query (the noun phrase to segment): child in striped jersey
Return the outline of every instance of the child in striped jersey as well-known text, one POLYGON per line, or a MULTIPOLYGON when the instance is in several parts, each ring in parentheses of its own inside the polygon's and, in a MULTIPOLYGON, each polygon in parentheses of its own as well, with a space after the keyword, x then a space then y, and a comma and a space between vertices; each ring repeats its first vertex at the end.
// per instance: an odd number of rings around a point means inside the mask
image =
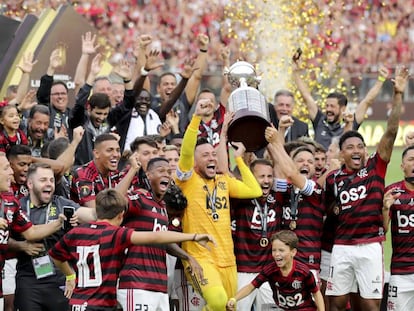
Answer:
POLYGON ((196 241, 206 248, 208 242, 216 242, 207 234, 187 234, 166 231, 154 232, 137 232, 132 229, 119 227, 123 219, 123 215, 128 203, 127 199, 115 190, 107 189, 100 192, 96 198, 96 212, 98 221, 76 227, 67 233, 49 252, 55 264, 66 276, 65 296, 70 299, 71 310, 97 311, 101 310, 116 310, 116 283, 126 249, 132 245, 143 244, 154 244, 177 243, 185 241, 196 241), (70 263, 76 263, 73 269, 70 263))
POLYGON ((249 284, 239 290, 233 298, 230 298, 227 304, 227 310, 235 310, 236 302, 250 294, 254 289, 260 287, 265 281, 269 282, 273 292, 273 297, 277 306, 283 310, 321 311, 325 310, 323 298, 318 286, 312 273, 306 265, 299 262, 294 259, 297 251, 298 238, 294 232, 289 230, 283 230, 274 234, 271 239, 272 243, 272 252, 273 262, 265 266, 256 278, 249 284))

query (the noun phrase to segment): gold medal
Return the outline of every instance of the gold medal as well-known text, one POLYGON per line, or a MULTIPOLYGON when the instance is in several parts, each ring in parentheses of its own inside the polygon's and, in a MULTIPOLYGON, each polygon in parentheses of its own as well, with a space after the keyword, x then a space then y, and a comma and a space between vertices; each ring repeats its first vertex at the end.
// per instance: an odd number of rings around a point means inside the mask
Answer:
POLYGON ((268 238, 262 237, 260 240, 260 246, 263 247, 263 248, 268 246, 269 242, 268 238))
POLYGON ((180 224, 180 220, 177 218, 175 218, 171 221, 173 222, 171 222, 174 227, 178 227, 180 224))
POLYGON ((295 220, 291 220, 290 225, 289 223, 289 227, 291 230, 295 230, 297 225, 295 220))
POLYGON ((218 213, 213 213, 212 215, 213 221, 218 221, 219 217, 218 213))
POLYGON ((333 209, 333 211, 335 215, 339 215, 339 213, 340 211, 338 206, 335 206, 333 209))

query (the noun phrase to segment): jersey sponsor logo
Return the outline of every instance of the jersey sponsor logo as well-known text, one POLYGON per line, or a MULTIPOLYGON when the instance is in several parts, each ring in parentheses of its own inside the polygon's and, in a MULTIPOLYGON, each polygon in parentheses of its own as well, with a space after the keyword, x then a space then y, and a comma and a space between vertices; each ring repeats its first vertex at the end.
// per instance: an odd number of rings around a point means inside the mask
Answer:
POLYGON ((402 211, 397 211, 397 218, 398 232, 401 233, 408 233, 410 232, 409 228, 413 228, 414 226, 414 214, 409 213, 409 214, 406 215, 401 212, 402 211))
POLYGON ((85 302, 81 305, 77 305, 79 304, 72 305, 71 310, 72 311, 86 311, 86 309, 88 305, 88 304, 89 303, 85 302))
MULTIPOLYGON (((216 209, 228 209, 228 201, 226 196, 221 196, 223 197, 216 197, 214 201, 214 205, 216 209)), ((207 195, 206 198, 206 203, 207 209, 211 210, 210 201, 207 195)))
POLYGON ((350 206, 347 207, 343 205, 353 202, 364 199, 367 197, 367 190, 364 184, 359 186, 348 190, 341 191, 339 195, 340 201, 343 206, 342 205, 342 210, 346 209, 352 207, 350 206))
POLYGON ((158 219, 156 217, 154 220, 153 226, 153 230, 154 232, 159 231, 166 231, 168 230, 167 225, 162 224, 158 223, 158 219))
MULTIPOLYGON (((255 206, 254 212, 251 220, 251 224, 250 228, 254 230, 262 230, 262 214, 259 207, 255 206)), ((271 209, 268 212, 267 216, 267 220, 266 220, 268 224, 276 221, 276 214, 275 210, 271 209)))
POLYGON ((286 296, 281 295, 279 291, 277 291, 278 305, 283 308, 290 307, 290 308, 299 306, 303 304, 305 302, 301 293, 297 293, 293 295, 284 295, 286 296))
POLYGON ((6 245, 7 243, 8 245, 9 231, 7 228, 6 230, 0 229, 0 244, 6 245))

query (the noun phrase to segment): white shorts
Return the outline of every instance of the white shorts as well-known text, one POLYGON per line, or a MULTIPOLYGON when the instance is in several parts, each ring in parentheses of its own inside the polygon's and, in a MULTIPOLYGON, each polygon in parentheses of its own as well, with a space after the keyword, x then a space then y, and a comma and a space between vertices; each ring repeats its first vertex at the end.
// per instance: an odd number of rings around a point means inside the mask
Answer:
POLYGON ((410 274, 408 275, 391 275, 389 283, 388 292, 387 310, 389 311, 410 310, 414 310, 414 274, 410 274))
POLYGON ((0 311, 4 311, 4 298, 2 298, 4 297, 0 298, 0 311))
POLYGON ((16 283, 15 279, 16 273, 16 267, 17 259, 13 258, 15 259, 9 259, 5 261, 4 269, 3 274, 3 295, 12 295, 15 293, 16 283))
POLYGON ((383 290, 384 280, 383 248, 380 242, 352 245, 334 245, 331 256, 330 271, 327 283, 326 296, 338 296, 345 295, 349 293, 356 293, 359 289, 360 297, 367 299, 381 299, 383 290))
POLYGON ((324 250, 322 250, 321 253, 320 274, 319 272, 320 279, 326 281, 328 280, 330 263, 331 257, 331 253, 324 250))
POLYGON ((178 296, 179 306, 178 311, 201 311, 205 305, 205 302, 203 298, 200 293, 195 290, 185 276, 183 269, 176 269, 174 276, 174 293, 178 296))
POLYGON ((164 293, 137 289, 117 289, 117 300, 121 305, 124 311, 134 311, 138 310, 153 311, 160 311, 169 310, 169 305, 168 294, 164 293))
POLYGON ((168 280, 168 294, 171 299, 175 299, 177 298, 176 295, 174 291, 174 280, 175 266, 177 261, 177 257, 167 254, 166 259, 167 272, 168 280))
MULTIPOLYGON (((269 307, 276 307, 273 297, 273 293, 268 282, 266 282, 260 286, 262 287, 254 289, 249 295, 242 299, 237 302, 237 310, 251 310, 254 304, 256 311, 261 311, 266 310, 271 308, 269 307)), ((237 272, 238 280, 238 290, 251 282, 259 273, 251 273, 237 272)), ((278 310, 273 308, 272 310, 278 310)))

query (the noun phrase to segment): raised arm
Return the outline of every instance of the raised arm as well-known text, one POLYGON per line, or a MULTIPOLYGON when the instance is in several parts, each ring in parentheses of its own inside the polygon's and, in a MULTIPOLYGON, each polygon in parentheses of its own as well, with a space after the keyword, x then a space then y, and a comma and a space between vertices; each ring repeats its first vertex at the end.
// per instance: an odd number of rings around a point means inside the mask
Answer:
POLYGON ((299 65, 299 61, 300 55, 299 56, 297 51, 293 57, 293 66, 292 73, 293 79, 306 104, 309 114, 309 118, 313 121, 316 117, 318 110, 317 102, 314 100, 308 87, 303 80, 301 76, 301 70, 299 65))
POLYGON ((14 104, 18 105, 21 103, 28 92, 29 88, 30 80, 30 75, 32 71, 33 67, 37 62, 37 60, 33 60, 33 53, 29 52, 24 54, 22 61, 17 67, 21 70, 22 74, 20 81, 18 85, 16 93, 16 97, 9 102, 9 104, 14 104))
POLYGON ((40 104, 49 105, 50 101, 50 94, 53 81, 53 77, 56 69, 63 65, 63 60, 60 54, 60 49, 56 49, 52 51, 49 60, 49 64, 47 70, 46 75, 41 77, 40 85, 37 92, 37 99, 40 104))
POLYGON ((217 171, 221 173, 222 174, 228 173, 230 172, 229 165, 229 161, 227 145, 228 141, 227 135, 228 127, 234 116, 234 112, 231 112, 227 111, 224 116, 224 118, 220 135, 220 141, 218 146, 216 150, 217 150, 218 166, 217 171))
POLYGON ((374 85, 369 91, 364 98, 358 105, 355 111, 355 121, 359 124, 361 124, 365 118, 365 115, 368 109, 372 104, 375 99, 381 90, 382 87, 384 83, 388 78, 389 72, 387 68, 383 66, 381 66, 378 73, 378 77, 374 85))
POLYGON ((268 127, 265 131, 265 136, 267 141, 272 144, 273 148, 272 151, 278 164, 278 166, 282 173, 287 179, 291 181, 293 185, 294 185, 300 189, 303 189, 306 185, 307 180, 298 170, 292 159, 290 157, 286 152, 284 148, 284 137, 273 127, 268 127))
POLYGON ((95 44, 96 40, 96 35, 91 33, 92 32, 88 32, 81 36, 82 44, 82 53, 78 63, 76 69, 74 77, 75 89, 75 95, 79 89, 85 82, 87 74, 89 60, 90 56, 96 53, 98 48, 99 48, 99 44, 95 44))
POLYGON ((83 137, 84 131, 84 127, 80 126, 73 129, 73 137, 71 142, 68 146, 67 148, 57 159, 58 162, 63 164, 64 166, 64 172, 66 172, 70 170, 73 165, 75 157, 76 150, 83 137))
POLYGON ((195 68, 194 72, 189 80, 185 89, 185 92, 189 105, 192 105, 194 101, 200 85, 203 74, 207 66, 207 62, 209 41, 209 37, 207 35, 199 33, 197 37, 197 43, 199 50, 199 52, 194 64, 193 68, 195 68))
POLYGON ((209 113, 214 105, 215 104, 208 99, 200 99, 197 103, 196 109, 191 121, 184 135, 182 143, 179 161, 177 169, 177 177, 180 175, 178 171, 184 173, 188 172, 192 170, 194 165, 194 152, 197 140, 198 130, 201 121, 201 117, 209 113))
POLYGON ((401 112, 402 100, 403 93, 405 89, 407 82, 409 78, 409 72, 407 68, 399 65, 396 69, 396 73, 395 78, 393 81, 394 85, 394 96, 392 104, 392 109, 387 121, 387 125, 386 130, 381 139, 377 147, 377 150, 380 156, 383 160, 388 162, 390 160, 394 144, 395 139, 398 131, 401 112))
POLYGON ((228 72, 230 65, 230 48, 226 46, 223 46, 220 51, 220 56, 223 62, 223 85, 220 94, 220 100, 221 104, 227 108, 227 103, 232 89, 230 84, 228 80, 228 72))

